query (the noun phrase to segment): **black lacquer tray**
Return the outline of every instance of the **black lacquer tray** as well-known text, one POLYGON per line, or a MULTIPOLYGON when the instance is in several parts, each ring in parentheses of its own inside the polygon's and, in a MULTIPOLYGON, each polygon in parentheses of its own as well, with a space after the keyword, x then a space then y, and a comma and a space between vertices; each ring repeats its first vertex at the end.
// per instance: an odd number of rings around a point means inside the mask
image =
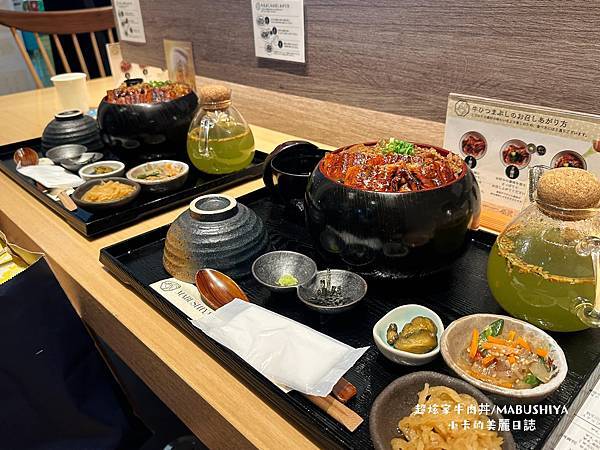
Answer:
MULTIPOLYGON (((345 376, 358 388, 358 395, 347 404, 366 420, 353 434, 346 430, 297 393, 285 394, 260 375, 242 360, 204 335, 190 324, 186 316, 150 288, 148 284, 169 277, 162 267, 163 245, 168 226, 164 226, 101 250, 100 261, 121 281, 129 285, 146 300, 155 306, 199 344, 213 354, 252 388, 270 400, 291 419, 296 421, 328 447, 334 446, 361 449, 372 448, 368 425, 369 411, 376 396, 391 382, 398 377, 416 370, 431 370, 451 374, 440 356, 430 364, 415 369, 391 363, 380 354, 372 341, 372 326, 388 311, 401 304, 418 303, 435 310, 446 324, 463 316, 479 312, 504 313, 489 293, 486 278, 487 257, 496 235, 481 231, 471 234, 472 243, 466 253, 449 272, 419 281, 383 282, 370 280, 366 298, 355 310, 336 316, 322 316, 305 308, 293 294, 272 294, 250 277, 239 281, 251 301, 310 326, 354 347, 370 346, 369 350, 345 376)), ((570 370, 565 381, 555 393, 543 402, 552 405, 570 405, 600 360, 600 330, 588 330, 579 333, 552 334, 566 353, 570 370)), ((303 224, 288 218, 283 207, 273 202, 264 188, 238 199, 251 208, 266 222, 274 249, 289 249, 309 255, 317 261, 320 269, 325 268, 318 258, 303 224)), ((536 429, 532 431, 512 431, 520 449, 541 448, 560 420, 562 416, 539 415, 529 417, 536 420, 536 429)), ((506 415, 507 419, 522 420, 527 417, 506 415)))
MULTIPOLYGON (((36 187, 36 182, 18 173, 13 158, 14 151, 21 147, 30 147, 39 152, 41 148, 41 138, 34 139, 10 144, 0 147, 0 170, 43 203, 79 232, 88 237, 96 236, 131 224, 156 214, 183 204, 200 195, 217 191, 258 178, 262 175, 262 166, 267 154, 263 152, 257 151, 251 165, 241 171, 230 174, 218 175, 207 175, 196 170, 190 164, 190 172, 186 183, 178 190, 170 193, 156 194, 142 192, 136 199, 125 208, 91 213, 80 208, 72 212, 63 207, 61 203, 53 200, 36 187)), ((106 150, 104 159, 119 160, 114 157, 106 150)), ((138 164, 139 163, 126 164, 126 170, 138 164)))

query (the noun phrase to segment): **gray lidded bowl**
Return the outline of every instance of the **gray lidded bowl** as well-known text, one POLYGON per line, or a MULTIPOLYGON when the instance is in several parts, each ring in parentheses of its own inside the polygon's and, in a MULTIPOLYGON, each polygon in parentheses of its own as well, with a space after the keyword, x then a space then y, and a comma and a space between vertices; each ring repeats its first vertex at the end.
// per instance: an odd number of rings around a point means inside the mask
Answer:
POLYGON ((296 287, 309 281, 317 273, 317 267, 315 262, 307 256, 293 251, 274 251, 265 254, 257 258, 252 265, 252 274, 256 280, 274 292, 287 292, 296 290, 296 287), (293 286, 281 286, 276 283, 283 274, 288 274, 293 276, 298 280, 298 284, 293 286))
POLYGON ((252 262, 261 254, 266 251, 269 243, 265 227, 262 221, 252 210, 241 204, 237 203, 236 199, 224 194, 207 194, 194 199, 190 204, 190 208, 184 212, 171 224, 166 237, 163 256, 163 266, 170 275, 185 282, 194 283, 196 272, 202 268, 210 268, 220 271, 234 279, 250 274, 252 262))
MULTIPOLYGON (((427 371, 419 371, 400 377, 388 385, 377 397, 372 406, 369 417, 369 428, 372 441, 376 450, 387 450, 391 448, 391 440, 402 435, 398 428, 398 423, 402 417, 409 416, 418 401, 418 394, 427 382, 430 386, 445 386, 453 389, 457 392, 471 395, 480 404, 489 404, 492 411, 494 403, 480 391, 469 384, 459 379, 435 372, 427 371)), ((502 450, 508 450, 517 449, 511 432, 499 432, 504 439, 502 450)), ((496 421, 496 425, 502 416, 497 411, 488 416, 496 421)))
POLYGON ((353 308, 360 302, 366 294, 367 290, 367 282, 359 275, 349 271, 338 269, 330 269, 331 283, 334 286, 342 286, 342 296, 348 297, 348 301, 342 304, 336 305, 325 305, 313 302, 311 298, 315 296, 318 288, 319 290, 321 280, 326 279, 327 274, 327 270, 320 271, 307 283, 302 284, 297 287, 297 295, 301 302, 305 304, 308 308, 323 314, 334 314, 344 312, 353 308))

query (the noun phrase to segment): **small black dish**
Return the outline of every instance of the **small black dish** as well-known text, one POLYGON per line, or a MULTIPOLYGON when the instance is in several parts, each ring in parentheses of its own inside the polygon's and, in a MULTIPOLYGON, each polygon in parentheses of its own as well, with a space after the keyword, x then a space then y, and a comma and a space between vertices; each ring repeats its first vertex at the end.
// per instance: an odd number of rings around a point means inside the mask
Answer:
POLYGON ((71 197, 75 204, 79 207, 89 211, 96 211, 114 209, 122 207, 128 204, 132 201, 139 195, 141 188, 139 184, 126 178, 116 177, 109 177, 109 178, 90 180, 79 186, 73 193, 71 197), (108 181, 117 181, 134 187, 134 191, 126 197, 110 202, 98 202, 98 203, 82 200, 82 196, 95 185, 107 182, 108 181))
POLYGON ((77 144, 84 145, 91 152, 101 151, 104 146, 101 139, 99 129, 96 120, 89 116, 85 115, 79 110, 68 110, 57 113, 54 118, 45 128, 41 137, 43 153, 54 147, 66 144, 77 144))

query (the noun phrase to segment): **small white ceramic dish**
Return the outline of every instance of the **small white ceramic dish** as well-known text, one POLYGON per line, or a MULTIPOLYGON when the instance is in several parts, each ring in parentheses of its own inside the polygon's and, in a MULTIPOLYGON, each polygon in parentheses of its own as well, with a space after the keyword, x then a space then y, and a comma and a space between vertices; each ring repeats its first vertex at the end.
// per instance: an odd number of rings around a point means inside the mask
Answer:
POLYGON ((143 189, 149 192, 167 192, 179 189, 186 182, 189 172, 189 166, 184 162, 172 160, 160 160, 141 164, 127 171, 126 176, 129 180, 139 183, 143 189), (151 180, 138 178, 145 170, 146 172, 165 164, 173 164, 171 165, 182 167, 181 172, 174 176, 158 180, 151 180))
POLYGON ((511 402, 526 403, 537 403, 555 391, 565 379, 568 371, 568 365, 563 351, 552 337, 540 329, 526 322, 507 316, 491 314, 474 314, 456 320, 449 325, 442 335, 441 346, 442 357, 448 366, 460 377, 483 391, 503 397, 511 402), (482 331, 487 325, 499 319, 504 319, 504 330, 515 330, 517 334, 527 340, 535 340, 547 344, 549 348, 549 355, 555 362, 558 368, 558 373, 547 383, 542 384, 530 389, 511 389, 497 386, 477 379, 469 375, 459 363, 461 353, 467 348, 473 328, 482 331))
POLYGON ((439 354, 441 337, 444 330, 444 326, 440 317, 432 310, 423 306, 415 304, 410 304, 397 307, 390 311, 379 320, 373 328, 373 338, 380 352, 389 360, 399 364, 413 366, 418 366, 426 364, 432 361, 439 354), (399 333, 404 326, 417 316, 423 316, 432 320, 435 324, 437 328, 437 337, 438 343, 437 347, 429 352, 422 354, 417 354, 399 350, 388 344, 386 338, 386 333, 390 323, 396 323, 399 333))
POLYGON ((107 178, 112 177, 122 177, 124 173, 125 166, 122 162, 118 161, 111 160, 109 161, 100 161, 89 164, 81 168, 78 173, 80 177, 87 181, 90 180, 107 178), (95 169, 101 166, 109 167, 112 169, 110 172, 98 174, 94 174, 95 169))

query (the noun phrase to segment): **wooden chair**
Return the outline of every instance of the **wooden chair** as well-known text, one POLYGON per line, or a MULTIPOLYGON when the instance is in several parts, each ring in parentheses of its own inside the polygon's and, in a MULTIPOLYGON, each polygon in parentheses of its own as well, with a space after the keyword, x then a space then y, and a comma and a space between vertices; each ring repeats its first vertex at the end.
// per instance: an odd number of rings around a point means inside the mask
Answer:
POLYGON ((70 35, 82 70, 90 77, 88 68, 82 53, 77 34, 82 33, 89 33, 97 65, 101 76, 107 76, 96 38, 95 32, 102 31, 108 31, 108 37, 110 44, 115 42, 112 29, 115 25, 112 6, 96 8, 53 12, 21 12, 5 10, 0 10, 0 24, 9 27, 14 38, 38 89, 44 86, 36 71, 22 39, 17 30, 33 32, 47 69, 51 76, 55 75, 56 71, 40 38, 40 33, 51 35, 66 72, 72 72, 58 35, 70 35))

